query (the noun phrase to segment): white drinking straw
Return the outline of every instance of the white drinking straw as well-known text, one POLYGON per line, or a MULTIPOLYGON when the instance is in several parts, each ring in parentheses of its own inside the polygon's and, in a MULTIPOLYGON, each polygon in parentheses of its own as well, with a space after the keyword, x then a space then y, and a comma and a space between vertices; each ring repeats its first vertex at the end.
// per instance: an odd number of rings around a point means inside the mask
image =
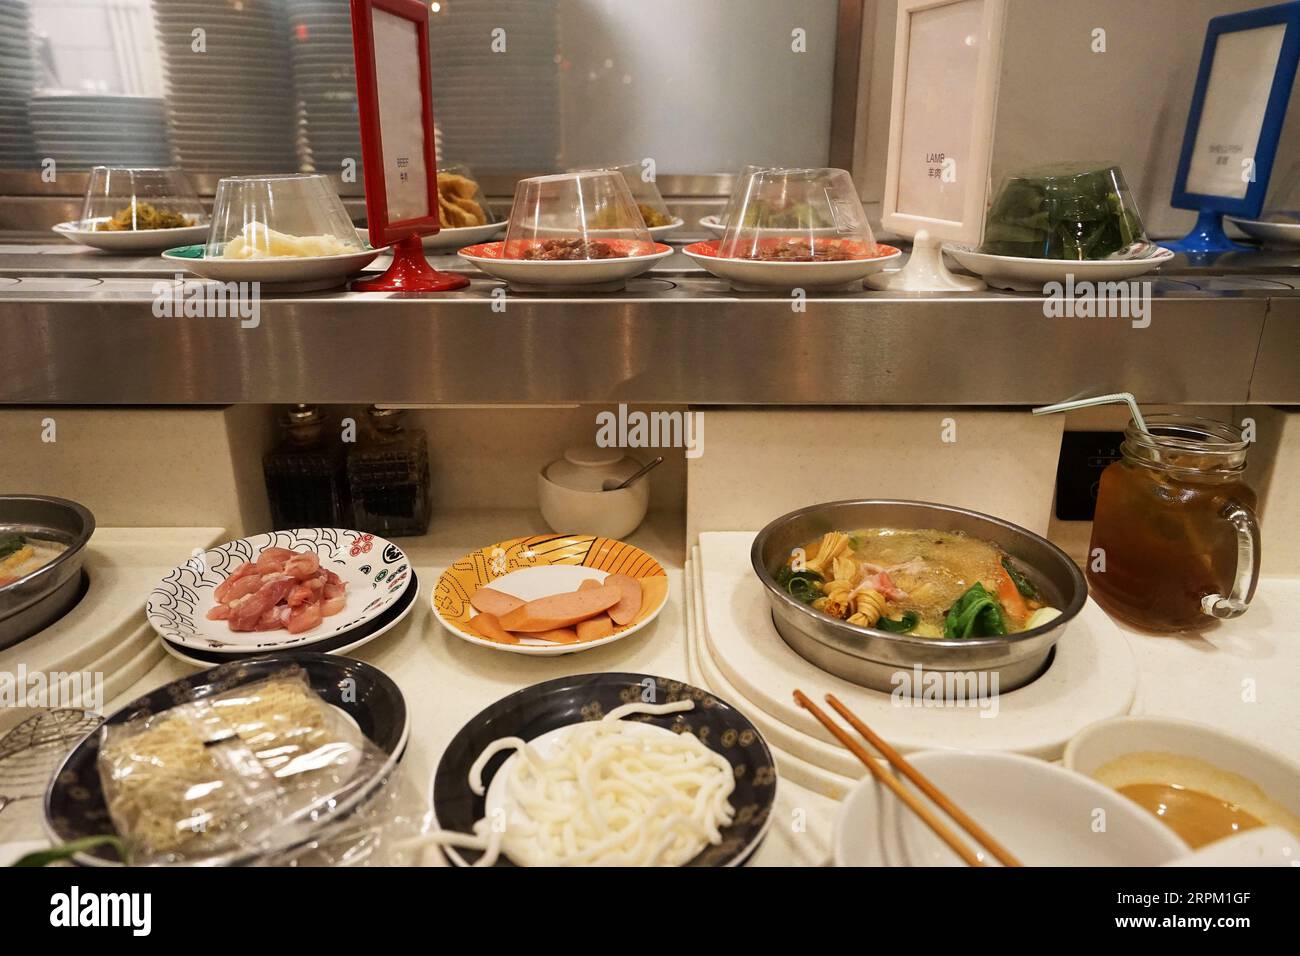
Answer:
POLYGON ((1134 396, 1127 392, 1122 392, 1081 399, 1072 400, 1032 409, 1032 414, 1039 415, 1067 411, 1080 408, 1115 403, 1126 403, 1130 410, 1132 418, 1141 431, 1149 434, 1146 424, 1134 396))

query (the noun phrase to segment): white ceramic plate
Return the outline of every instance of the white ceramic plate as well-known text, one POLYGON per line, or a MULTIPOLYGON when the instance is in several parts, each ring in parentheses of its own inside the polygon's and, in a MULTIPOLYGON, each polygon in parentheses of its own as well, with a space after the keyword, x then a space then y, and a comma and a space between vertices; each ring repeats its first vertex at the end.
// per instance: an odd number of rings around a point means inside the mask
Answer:
MULTIPOLYGON (((422 237, 422 245, 425 250, 433 250, 451 252, 470 244, 485 242, 504 232, 507 224, 502 222, 478 226, 441 229, 437 234, 422 237)), ((358 232, 364 241, 369 241, 368 230, 359 227, 358 232)))
MULTIPOLYGON (((1187 855, 1189 849, 1179 838, 1134 803, 1085 776, 1027 756, 995 752, 924 751, 907 759, 1025 866, 1157 866, 1187 855), (1105 830, 1094 830, 1098 809, 1105 812, 1105 830)), ((834 860, 837 866, 961 866, 966 865, 913 812, 869 775, 846 796, 836 820, 832 841, 834 860)), ((955 825, 958 835, 988 865, 1001 865, 955 825)))
MULTIPOLYGON (((519 808, 518 801, 512 797, 508 783, 514 772, 514 764, 521 758, 515 750, 493 775, 484 794, 484 816, 489 819, 503 819, 508 827, 513 824, 531 825, 532 819, 519 808)), ((530 747, 543 759, 550 759, 573 733, 578 724, 571 724, 546 732, 528 741, 530 747)), ((773 815, 769 814, 765 823, 753 836, 748 845, 729 862, 727 866, 740 866, 749 859, 754 849, 762 842, 771 826, 773 815)), ((630 733, 652 739, 677 736, 672 730, 651 724, 627 721, 630 733)), ((450 854, 453 864, 467 866, 460 854, 450 854)))
POLYGON ((718 215, 709 215, 699 219, 698 224, 707 231, 720 239, 726 233, 726 226, 718 215))
POLYGON ((165 641, 203 651, 230 654, 303 647, 355 630, 382 613, 402 596, 411 581, 410 561, 400 547, 380 537, 342 529, 318 528, 265 533, 221 544, 172 569, 150 594, 145 608, 151 626, 165 641), (232 632, 225 621, 208 620, 206 614, 214 605, 214 591, 242 562, 255 560, 266 548, 273 547, 315 551, 324 567, 335 572, 347 584, 345 609, 310 630, 294 635, 286 631, 232 632))
POLYGON ((651 237, 657 241, 662 237, 670 234, 678 229, 684 224, 684 220, 676 217, 671 223, 661 226, 647 227, 651 237))
POLYGON ((69 240, 109 252, 149 252, 167 249, 179 243, 193 243, 205 241, 210 227, 205 223, 190 227, 125 231, 98 231, 83 228, 86 224, 82 221, 61 223, 53 227, 53 231, 69 240))
POLYGON ((457 251, 460 257, 472 263, 488 275, 514 283, 533 285, 575 286, 622 282, 646 272, 658 261, 672 254, 672 248, 662 243, 655 243, 656 252, 652 254, 599 260, 574 260, 552 261, 509 259, 500 258, 499 254, 504 242, 494 242, 468 246, 457 251))
POLYGON ((202 245, 171 248, 162 254, 164 258, 172 261, 202 278, 226 282, 255 282, 301 290, 328 288, 342 284, 374 260, 382 250, 371 249, 341 255, 313 257, 285 257, 254 259, 205 258, 202 245))
POLYGON ((1269 245, 1291 246, 1300 245, 1300 223, 1286 223, 1225 217, 1249 236, 1269 245))
POLYGON ((681 250, 707 271, 741 289, 751 288, 776 289, 837 287, 858 281, 885 268, 901 256, 901 251, 891 246, 877 244, 877 250, 882 253, 870 258, 858 258, 839 261, 809 262, 782 262, 718 257, 709 253, 717 248, 717 239, 685 245, 681 250))
POLYGON ((942 249, 964 268, 981 277, 991 286, 1019 291, 1042 291, 1044 285, 1050 282, 1066 283, 1068 274, 1077 282, 1117 281, 1139 277, 1154 270, 1174 257, 1175 252, 1159 246, 1154 255, 1141 259, 1093 260, 1061 260, 1003 256, 981 253, 972 245, 947 243, 942 249))
MULTIPOLYGON (((726 234, 727 226, 719 215, 711 214, 698 219, 698 225, 708 232, 719 238, 726 234)), ((836 229, 832 227, 810 229, 811 234, 832 236, 836 234, 836 229)), ((791 230, 778 228, 754 230, 760 234, 768 234, 777 235, 788 234, 791 230)))

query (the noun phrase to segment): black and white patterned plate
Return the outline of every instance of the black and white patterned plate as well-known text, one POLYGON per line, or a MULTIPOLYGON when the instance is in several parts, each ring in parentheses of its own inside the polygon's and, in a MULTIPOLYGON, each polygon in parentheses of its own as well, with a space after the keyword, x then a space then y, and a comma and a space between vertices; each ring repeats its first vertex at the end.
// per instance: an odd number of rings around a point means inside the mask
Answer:
MULTIPOLYGON (((419 577, 413 570, 410 584, 400 598, 379 616, 352 631, 312 644, 310 648, 312 652, 345 656, 389 631, 408 616, 416 604, 419 592, 419 577)), ((232 660, 231 655, 191 649, 163 640, 164 649, 171 655, 195 666, 205 668, 232 660)))
POLYGON ((232 541, 195 554, 187 561, 172 569, 151 593, 146 604, 147 619, 161 638, 181 647, 224 655, 258 653, 290 648, 304 648, 355 631, 388 610, 408 590, 412 575, 409 559, 398 545, 374 535, 344 529, 312 528, 264 533, 232 541), (233 632, 225 621, 207 619, 206 614, 214 605, 214 590, 242 563, 253 560, 269 547, 314 551, 323 564, 347 583, 347 602, 344 610, 299 635, 287 631, 233 632))

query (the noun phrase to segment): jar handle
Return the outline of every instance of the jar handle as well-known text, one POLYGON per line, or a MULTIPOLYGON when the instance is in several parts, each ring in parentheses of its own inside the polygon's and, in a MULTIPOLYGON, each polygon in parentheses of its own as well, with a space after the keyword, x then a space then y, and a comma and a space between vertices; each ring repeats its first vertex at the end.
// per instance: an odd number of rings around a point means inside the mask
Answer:
POLYGON ((1236 569, 1231 593, 1226 596, 1217 593, 1204 596, 1201 602, 1202 611, 1209 616, 1221 619, 1230 619, 1238 617, 1245 613, 1254 595, 1258 581, 1261 552, 1259 525, 1254 510, 1237 502, 1229 502, 1220 512, 1220 516, 1230 522, 1236 530, 1237 540, 1237 558, 1236 569))

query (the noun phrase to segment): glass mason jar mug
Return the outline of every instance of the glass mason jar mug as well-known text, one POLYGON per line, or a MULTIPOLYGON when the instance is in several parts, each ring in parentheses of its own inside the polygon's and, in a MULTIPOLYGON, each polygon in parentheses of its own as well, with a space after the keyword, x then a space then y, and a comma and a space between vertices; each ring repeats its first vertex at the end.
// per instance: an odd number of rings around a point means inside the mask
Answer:
POLYGON ((1086 574, 1092 595, 1107 611, 1139 627, 1159 631, 1192 630, 1245 613, 1259 581, 1260 541, 1255 492, 1242 480, 1248 445, 1237 427, 1201 418, 1175 415, 1149 415, 1145 433, 1130 421, 1121 448, 1122 458, 1107 467, 1100 480, 1086 574))

